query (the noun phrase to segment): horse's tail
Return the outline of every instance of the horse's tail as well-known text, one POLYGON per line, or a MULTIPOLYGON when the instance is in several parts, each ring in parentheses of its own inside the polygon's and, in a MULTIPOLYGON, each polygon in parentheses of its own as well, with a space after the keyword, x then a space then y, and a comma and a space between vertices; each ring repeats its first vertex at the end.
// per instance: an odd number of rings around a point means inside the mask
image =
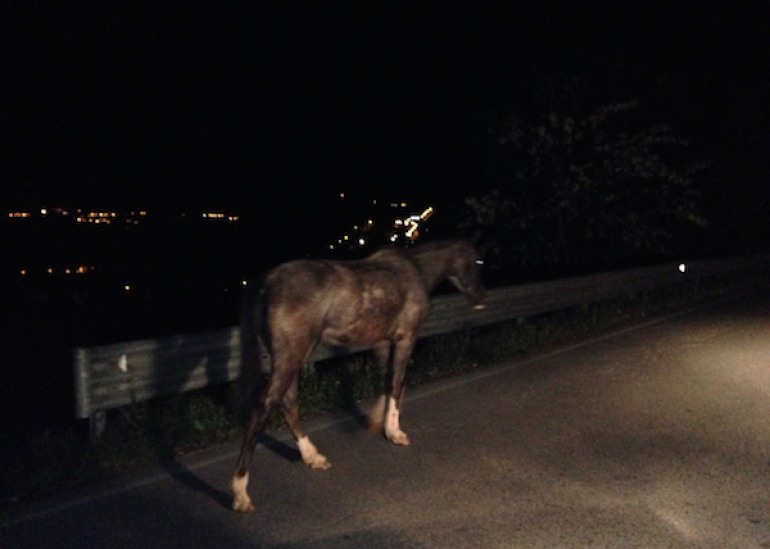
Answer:
POLYGON ((240 316, 240 348, 241 352, 240 371, 237 394, 237 409, 242 414, 249 410, 257 397, 269 366, 269 342, 266 330, 267 287, 261 279, 250 283, 247 287, 242 297, 240 316))

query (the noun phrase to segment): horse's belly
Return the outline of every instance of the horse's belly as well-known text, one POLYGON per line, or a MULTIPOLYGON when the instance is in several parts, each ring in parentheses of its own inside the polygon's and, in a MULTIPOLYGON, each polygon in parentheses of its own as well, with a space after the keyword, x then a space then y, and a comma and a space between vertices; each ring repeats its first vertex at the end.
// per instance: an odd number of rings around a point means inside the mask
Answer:
POLYGON ((322 332, 322 342, 329 345, 336 346, 373 345, 379 342, 392 339, 393 335, 393 330, 391 325, 383 323, 362 321, 344 326, 330 326, 325 328, 322 332))

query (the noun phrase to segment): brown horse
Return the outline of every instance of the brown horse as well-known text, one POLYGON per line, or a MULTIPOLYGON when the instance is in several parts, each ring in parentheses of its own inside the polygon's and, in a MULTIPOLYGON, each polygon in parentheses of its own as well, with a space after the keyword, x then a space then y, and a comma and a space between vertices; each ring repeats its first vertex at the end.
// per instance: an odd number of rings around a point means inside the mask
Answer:
MULTIPOLYGON (((391 366, 392 374, 389 394, 373 423, 384 426, 385 437, 397 445, 409 445, 409 439, 400 426, 399 419, 405 370, 416 341, 419 327, 429 310, 431 292, 438 284, 447 279, 466 296, 474 307, 481 308, 484 291, 478 273, 476 249, 464 240, 449 240, 419 246, 409 250, 384 249, 362 260, 350 261, 297 260, 280 265, 267 274, 264 281, 245 303, 244 320, 242 324, 241 337, 244 342, 256 335, 271 357, 272 371, 266 386, 252 407, 231 486, 234 494, 233 510, 252 511, 254 507, 247 492, 250 462, 257 439, 264 430, 273 409, 278 407, 297 444, 303 461, 312 468, 325 469, 331 466, 301 429, 297 396, 299 372, 319 343, 335 346, 371 345, 382 366, 391 366)), ((259 368, 259 359, 243 349, 244 368, 259 368)))

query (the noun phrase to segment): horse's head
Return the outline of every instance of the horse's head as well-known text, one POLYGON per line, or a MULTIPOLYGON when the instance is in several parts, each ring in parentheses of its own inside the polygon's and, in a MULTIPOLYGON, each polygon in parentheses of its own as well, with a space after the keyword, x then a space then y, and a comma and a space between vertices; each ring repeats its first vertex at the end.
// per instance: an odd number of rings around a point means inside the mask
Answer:
POLYGON ((481 281, 477 251, 471 244, 465 241, 459 241, 457 245, 458 252, 450 263, 448 274, 447 276, 450 282, 462 293, 467 297, 472 306, 476 309, 482 309, 485 307, 484 302, 484 295, 485 291, 481 281))

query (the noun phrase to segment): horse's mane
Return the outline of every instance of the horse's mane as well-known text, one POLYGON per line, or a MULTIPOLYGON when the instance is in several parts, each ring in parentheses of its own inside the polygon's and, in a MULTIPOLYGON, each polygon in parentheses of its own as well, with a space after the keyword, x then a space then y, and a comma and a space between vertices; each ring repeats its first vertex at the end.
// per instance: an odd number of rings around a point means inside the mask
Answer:
POLYGON ((421 243, 406 250, 409 252, 417 254, 425 252, 431 252, 448 248, 464 242, 461 238, 451 238, 449 239, 437 240, 421 243))

